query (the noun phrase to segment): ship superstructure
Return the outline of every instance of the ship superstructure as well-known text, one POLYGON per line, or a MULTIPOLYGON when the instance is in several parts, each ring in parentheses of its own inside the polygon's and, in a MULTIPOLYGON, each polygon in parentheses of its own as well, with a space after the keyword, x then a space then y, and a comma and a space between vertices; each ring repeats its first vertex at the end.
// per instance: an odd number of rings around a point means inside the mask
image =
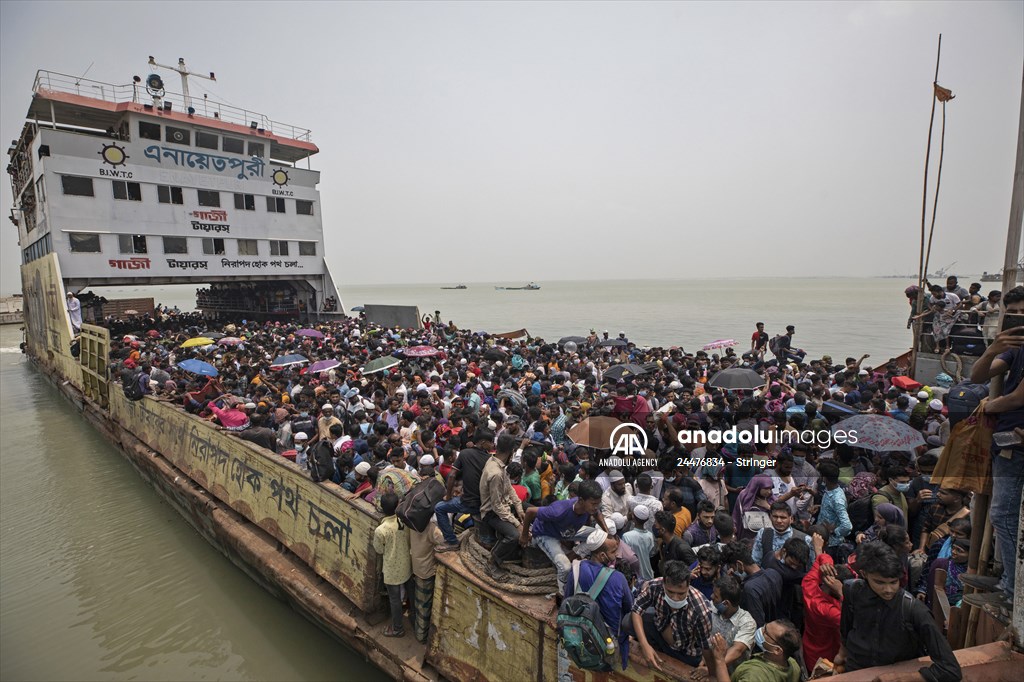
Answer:
POLYGON ((320 173, 310 168, 310 158, 318 152, 309 130, 273 121, 265 115, 188 95, 188 71, 179 59, 184 94, 168 93, 158 73, 122 85, 95 81, 39 70, 33 86, 33 98, 21 136, 8 150, 14 202, 11 217, 18 229, 23 265, 55 253, 65 289, 72 291, 98 286, 239 283, 271 283, 275 296, 219 298, 207 295, 199 306, 213 310, 299 316, 335 314, 343 309, 326 263, 318 186, 320 173))

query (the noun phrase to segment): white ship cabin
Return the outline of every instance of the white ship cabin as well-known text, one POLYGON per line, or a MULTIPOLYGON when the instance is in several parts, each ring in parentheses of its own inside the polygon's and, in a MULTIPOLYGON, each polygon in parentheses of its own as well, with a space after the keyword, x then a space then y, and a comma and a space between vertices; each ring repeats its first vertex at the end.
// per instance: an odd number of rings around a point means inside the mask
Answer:
POLYGON ((89 287, 196 283, 202 290, 197 304, 203 311, 304 317, 339 314, 343 308, 325 261, 318 172, 310 168, 310 158, 319 151, 308 130, 274 121, 262 114, 188 95, 188 76, 193 76, 181 61, 171 69, 181 74, 182 94, 168 93, 158 73, 123 84, 105 83, 39 70, 21 139, 12 142, 8 169, 15 199, 10 218, 18 229, 23 265, 51 253, 56 254, 65 288, 77 292, 89 287))

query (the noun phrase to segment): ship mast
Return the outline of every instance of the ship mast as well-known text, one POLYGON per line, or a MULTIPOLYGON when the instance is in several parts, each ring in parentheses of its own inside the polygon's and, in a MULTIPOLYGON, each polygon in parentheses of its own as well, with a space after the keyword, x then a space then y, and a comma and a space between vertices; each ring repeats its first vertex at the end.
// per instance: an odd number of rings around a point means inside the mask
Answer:
POLYGON ((181 78, 184 106, 187 112, 191 107, 191 100, 188 87, 188 76, 195 76, 212 81, 216 81, 214 72, 210 72, 206 75, 200 73, 188 71, 183 58, 179 58, 177 66, 170 66, 157 63, 152 55, 147 62, 150 66, 172 70, 178 72, 181 78))

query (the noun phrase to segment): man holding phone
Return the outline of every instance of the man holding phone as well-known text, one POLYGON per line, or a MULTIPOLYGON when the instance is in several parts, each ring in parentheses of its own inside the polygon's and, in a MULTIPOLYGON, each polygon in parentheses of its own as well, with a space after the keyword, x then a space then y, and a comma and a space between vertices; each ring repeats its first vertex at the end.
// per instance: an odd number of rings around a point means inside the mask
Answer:
MULTIPOLYGON (((996 415, 995 435, 1000 436, 1024 428, 1024 335, 1024 287, 1018 286, 1005 294, 1003 301, 1004 312, 1002 330, 972 368, 971 381, 977 383, 987 382, 994 377, 1002 375, 1004 380, 1002 395, 987 402, 984 408, 986 413, 996 415)), ((990 518, 1005 569, 999 587, 1012 603, 1014 588, 1020 501, 1024 490, 1024 444, 1019 442, 1005 446, 997 445, 995 437, 992 446, 993 460, 992 469, 993 487, 990 511, 990 518)))

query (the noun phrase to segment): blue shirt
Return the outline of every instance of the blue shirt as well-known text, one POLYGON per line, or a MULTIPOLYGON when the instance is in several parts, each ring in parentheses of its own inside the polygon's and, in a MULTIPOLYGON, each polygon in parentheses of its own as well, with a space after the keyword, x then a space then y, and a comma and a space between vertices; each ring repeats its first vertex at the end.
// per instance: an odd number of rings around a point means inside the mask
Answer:
MULTIPOLYGON (((771 548, 773 552, 780 550, 786 542, 794 536, 793 530, 792 526, 783 533, 776 532, 773 527, 769 526, 758 531, 753 543, 752 552, 752 558, 755 563, 763 566, 762 561, 763 556, 762 551, 762 539, 766 530, 770 528, 772 532, 772 544, 771 548)), ((811 549, 811 558, 814 559, 814 554, 810 535, 804 537, 806 543, 811 549)))
POLYGON ((853 529, 848 513, 845 494, 840 486, 833 490, 824 490, 817 524, 831 523, 835 529, 828 539, 827 546, 833 547, 842 543, 844 538, 853 529))
MULTIPOLYGON (((617 637, 622 657, 622 666, 624 670, 628 664, 629 640, 628 633, 620 631, 621 618, 631 612, 633 603, 632 594, 624 575, 614 570, 596 600, 610 632, 617 637)), ((589 560, 578 563, 579 586, 581 593, 589 590, 603 566, 589 560)), ((565 583, 564 597, 572 596, 576 591, 571 572, 565 583)))
POLYGON ((573 498, 566 500, 556 501, 550 505, 538 508, 538 513, 531 527, 531 533, 536 537, 546 536, 571 540, 576 534, 589 520, 589 514, 577 514, 572 510, 579 498, 573 498))

